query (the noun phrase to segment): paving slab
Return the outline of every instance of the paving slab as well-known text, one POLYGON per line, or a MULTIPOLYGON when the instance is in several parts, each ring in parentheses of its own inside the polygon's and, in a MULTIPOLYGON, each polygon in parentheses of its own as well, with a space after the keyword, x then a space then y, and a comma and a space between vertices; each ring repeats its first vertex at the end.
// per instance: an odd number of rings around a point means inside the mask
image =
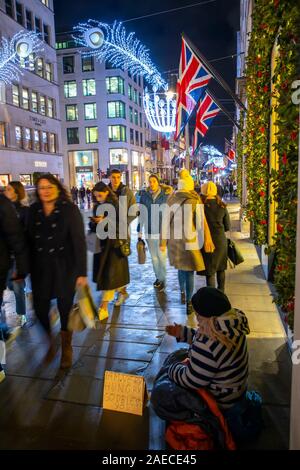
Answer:
POLYGON ((121 342, 99 341, 86 351, 85 355, 90 356, 102 357, 116 359, 123 359, 139 361, 145 362, 149 362, 152 360, 153 356, 157 350, 158 345, 138 344, 127 343, 121 342))

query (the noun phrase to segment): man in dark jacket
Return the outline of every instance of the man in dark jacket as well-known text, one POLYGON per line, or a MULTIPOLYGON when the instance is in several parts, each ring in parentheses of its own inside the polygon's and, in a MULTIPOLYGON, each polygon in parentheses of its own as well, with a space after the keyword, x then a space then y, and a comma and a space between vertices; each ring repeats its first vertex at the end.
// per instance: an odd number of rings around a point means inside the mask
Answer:
MULTIPOLYGON (((128 216, 128 212, 131 206, 136 205, 136 200, 133 191, 121 182, 121 172, 117 169, 113 169, 110 174, 110 181, 109 185, 108 185, 115 194, 119 200, 120 196, 126 197, 127 213, 127 220, 128 228, 131 223, 137 216, 137 214, 128 216)), ((116 306, 120 306, 129 296, 126 290, 126 286, 118 290, 118 297, 115 303, 116 306)))
MULTIPOLYGON (((3 295, 6 285, 7 277, 10 265, 10 258, 12 253, 15 258, 17 271, 14 277, 15 280, 24 279, 28 271, 28 261, 27 248, 25 243, 25 239, 22 228, 18 219, 16 211, 12 203, 2 194, 0 194, 0 309, 2 304, 3 295)), ((6 341, 9 337, 9 330, 5 324, 0 324, 0 341, 6 341)), ((2 367, 0 363, 0 382, 4 379, 5 375, 2 367)))

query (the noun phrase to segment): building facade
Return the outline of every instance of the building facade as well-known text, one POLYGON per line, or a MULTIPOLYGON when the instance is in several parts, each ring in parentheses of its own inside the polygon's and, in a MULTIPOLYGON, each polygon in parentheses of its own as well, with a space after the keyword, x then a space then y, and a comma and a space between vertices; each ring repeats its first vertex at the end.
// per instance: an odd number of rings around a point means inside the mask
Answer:
POLYGON ((122 173, 122 181, 134 189, 139 189, 147 179, 151 170, 150 129, 143 110, 142 96, 143 92, 143 77, 131 77, 129 73, 122 70, 113 68, 107 63, 100 63, 92 57, 84 58, 82 54, 83 48, 77 48, 72 38, 62 34, 57 36, 56 44, 59 82, 60 86, 60 108, 62 123, 62 138, 64 158, 64 170, 66 177, 66 183, 72 186, 92 186, 100 177, 105 175, 113 168, 118 168, 122 173))
POLYGON ((20 180, 26 185, 32 185, 34 181, 34 175, 43 172, 51 172, 63 180, 63 166, 60 117, 59 111, 59 92, 56 62, 54 16, 53 8, 53 0, 0 0, 0 36, 8 39, 21 30, 34 30, 43 42, 43 49, 37 58, 32 53, 28 59, 19 83, 15 81, 9 86, 0 85, 0 186, 4 186, 11 180, 20 180))

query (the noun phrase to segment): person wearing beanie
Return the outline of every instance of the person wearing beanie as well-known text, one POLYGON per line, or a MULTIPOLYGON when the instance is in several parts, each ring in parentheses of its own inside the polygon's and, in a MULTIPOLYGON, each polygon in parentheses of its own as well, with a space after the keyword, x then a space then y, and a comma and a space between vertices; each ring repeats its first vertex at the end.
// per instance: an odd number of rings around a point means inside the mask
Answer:
POLYGON ((204 271, 199 270, 196 274, 206 276, 206 282, 207 286, 215 287, 217 278, 217 288, 224 292, 225 288, 225 272, 227 268, 227 257, 228 245, 225 233, 230 230, 230 217, 226 205, 218 195, 217 192, 217 186, 211 181, 210 181, 202 185, 201 192, 203 197, 205 214, 210 230, 215 249, 213 253, 207 253, 203 252, 203 256, 205 267, 204 271))
POLYGON ((104 319, 108 317, 108 303, 114 300, 115 292, 122 293, 130 281, 128 257, 120 255, 120 250, 118 246, 119 234, 119 208, 118 199, 112 189, 103 182, 97 182, 93 189, 93 195, 96 202, 93 208, 93 216, 89 225, 92 232, 96 232, 98 223, 105 223, 106 214, 103 216, 97 216, 98 207, 102 204, 111 204, 116 214, 116 225, 115 238, 108 237, 103 240, 99 240, 100 246, 100 252, 94 254, 93 267, 93 280, 97 285, 97 289, 103 291, 102 300, 98 312, 99 320, 104 319))
POLYGON ((162 210, 172 192, 172 187, 162 184, 160 178, 157 174, 151 174, 149 178, 149 185, 147 189, 142 191, 141 192, 139 204, 140 204, 140 212, 137 230, 139 234, 139 238, 142 238, 144 232, 150 254, 152 261, 153 268, 156 278, 153 284, 156 289, 160 292, 164 291, 166 283, 166 253, 160 250, 160 241, 162 226, 162 210))
POLYGON ((186 312, 189 316, 193 311, 191 300, 194 288, 194 271, 202 270, 205 267, 201 250, 203 245, 206 252, 213 252, 214 248, 207 223, 205 218, 202 201, 199 196, 194 190, 194 180, 187 171, 182 169, 178 183, 178 190, 168 199, 169 213, 169 217, 164 217, 162 241, 161 242, 161 250, 167 249, 170 264, 178 270, 178 277, 181 294, 181 303, 186 305, 186 312))

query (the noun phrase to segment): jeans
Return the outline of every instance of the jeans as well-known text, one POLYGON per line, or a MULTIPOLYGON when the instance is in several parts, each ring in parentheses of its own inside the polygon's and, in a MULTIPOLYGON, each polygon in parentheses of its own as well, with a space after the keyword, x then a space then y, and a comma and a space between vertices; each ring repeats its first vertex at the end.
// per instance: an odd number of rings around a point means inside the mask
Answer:
POLYGON ((181 292, 185 292, 186 294, 186 300, 187 302, 191 301, 192 295, 193 295, 194 285, 194 271, 186 271, 178 270, 178 278, 181 292))
MULTIPOLYGON (((217 277, 217 285, 219 290, 223 292, 225 291, 225 271, 219 271, 216 273, 217 277)), ((207 286, 214 287, 216 287, 215 276, 216 275, 212 275, 210 276, 206 276, 206 280, 207 286)))
POLYGON ((17 282, 17 281, 10 280, 15 269, 11 269, 8 274, 7 283, 7 287, 14 292, 16 301, 16 311, 18 315, 26 315, 26 307, 25 286, 25 279, 17 282))
POLYGON ((157 279, 161 282, 165 283, 166 279, 166 263, 167 251, 162 252, 160 249, 160 240, 150 239, 150 237, 147 241, 148 246, 152 261, 154 271, 156 278, 157 279))

